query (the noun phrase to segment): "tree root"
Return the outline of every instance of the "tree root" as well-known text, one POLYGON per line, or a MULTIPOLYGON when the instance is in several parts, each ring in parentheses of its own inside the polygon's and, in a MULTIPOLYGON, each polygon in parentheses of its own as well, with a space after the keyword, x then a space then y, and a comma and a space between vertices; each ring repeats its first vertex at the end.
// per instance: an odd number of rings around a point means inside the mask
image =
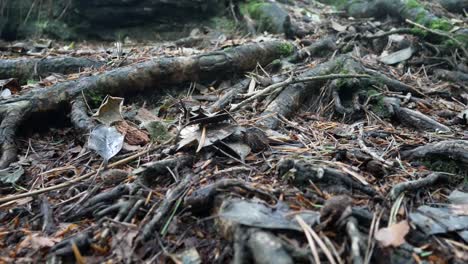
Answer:
POLYGON ((448 140, 446 141, 441 141, 436 143, 432 143, 409 150, 401 152, 401 157, 408 160, 421 159, 435 157, 444 157, 458 161, 464 164, 464 165, 468 165, 468 141, 464 140, 448 140))
MULTIPOLYGON (((152 215, 150 220, 144 227, 142 231, 140 239, 142 239, 142 241, 146 241, 154 237, 154 231, 159 227, 160 227, 164 218, 169 215, 170 210, 173 209, 178 200, 183 198, 191 184, 191 182, 193 175, 188 173, 174 188, 168 191, 164 199, 161 204, 158 208, 152 215)), ((171 220, 170 218, 166 220, 171 220)))
POLYGON ((232 179, 222 179, 197 190, 191 193, 190 196, 186 197, 184 201, 184 206, 190 208, 194 211, 206 211, 210 210, 216 196, 219 193, 223 190, 237 188, 244 190, 253 194, 257 194, 266 198, 276 200, 275 198, 270 195, 266 192, 249 185, 245 182, 240 180, 232 179))
POLYGON ((300 186, 308 184, 311 181, 317 184, 322 185, 327 188, 332 188, 336 189, 341 187, 348 191, 352 191, 357 190, 370 196, 378 195, 376 191, 370 187, 364 185, 358 181, 354 181, 350 175, 337 169, 309 162, 298 160, 285 159, 278 163, 278 173, 280 177, 292 178, 293 183, 300 186))
POLYGON ((0 160, 0 169, 6 167, 15 160, 17 151, 14 141, 17 128, 27 116, 31 114, 56 110, 59 106, 69 104, 74 100, 78 100, 74 102, 73 122, 80 129, 89 129, 90 123, 84 117, 83 104, 76 98, 83 93, 92 97, 110 95, 116 96, 154 88, 155 84, 179 84, 189 81, 194 81, 218 78, 231 74, 243 72, 255 68, 257 64, 265 65, 278 58, 289 55, 285 53, 284 47, 290 43, 279 41, 270 41, 272 42, 254 43, 248 44, 222 51, 217 51, 198 56, 188 57, 164 58, 149 61, 130 66, 119 68, 100 75, 85 77, 78 80, 59 83, 47 89, 35 90, 20 96, 2 101, 0 108, 0 116, 3 120, 0 127, 2 156, 0 160))
POLYGON ((439 172, 433 172, 425 177, 417 180, 400 183, 394 186, 391 190, 389 194, 390 199, 395 200, 396 200, 401 193, 408 191, 412 191, 420 189, 426 187, 430 186, 441 180, 446 180, 449 178, 450 174, 439 172))
POLYGON ((105 63, 85 58, 65 57, 59 57, 55 58, 35 59, 34 58, 28 59, 0 60, 0 79, 14 78, 19 79, 21 83, 25 83, 31 79, 38 79, 38 77, 46 77, 53 73, 68 74, 81 72, 80 71, 85 68, 98 68, 106 64, 105 63))
MULTIPOLYGON (((342 55, 332 60, 320 64, 314 68, 303 73, 294 79, 285 81, 280 85, 278 83, 270 86, 284 86, 287 85, 275 99, 267 106, 257 124, 274 130, 279 124, 278 116, 288 117, 294 114, 306 101, 309 105, 328 104, 322 101, 320 90, 328 79, 340 79, 340 76, 356 77, 349 80, 342 81, 339 85, 337 81, 332 81, 330 86, 332 96, 337 112, 344 114, 348 114, 361 109, 361 105, 355 103, 355 109, 346 109, 342 104, 337 91, 339 86, 344 84, 351 86, 368 87, 372 85, 386 85, 390 91, 409 93, 420 95, 424 95, 411 86, 390 78, 371 69, 367 69, 358 61, 346 55, 342 55), (336 78, 319 78, 322 76, 336 76, 336 78), (334 74, 337 72, 342 72, 344 71, 351 74, 334 74), (301 80, 309 80, 306 82, 301 82, 301 80)), ((445 126, 443 131, 447 131, 445 126)), ((354 98, 354 102, 358 97, 354 98)), ((441 124, 438 128, 442 128, 441 124)))

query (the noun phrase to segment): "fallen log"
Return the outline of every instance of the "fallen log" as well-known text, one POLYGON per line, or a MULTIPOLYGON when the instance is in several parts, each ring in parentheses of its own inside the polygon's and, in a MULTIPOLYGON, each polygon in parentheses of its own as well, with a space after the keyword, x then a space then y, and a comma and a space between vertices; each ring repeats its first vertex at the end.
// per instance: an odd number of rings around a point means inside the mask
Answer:
POLYGON ((68 105, 75 99, 83 94, 94 97, 99 96, 111 95, 115 96, 140 92, 144 90, 155 89, 164 85, 180 84, 190 81, 203 81, 217 79, 237 73, 245 72, 252 69, 258 65, 265 65, 278 58, 290 55, 294 50, 289 42, 275 41, 270 42, 252 43, 236 47, 191 57, 174 57, 160 58, 117 69, 98 75, 81 78, 77 80, 59 83, 46 89, 37 89, 13 98, 0 101, 0 142, 2 153, 0 161, 0 168, 5 168, 16 159, 17 149, 15 143, 15 136, 17 128, 30 114, 49 112, 55 110, 64 105, 68 105))

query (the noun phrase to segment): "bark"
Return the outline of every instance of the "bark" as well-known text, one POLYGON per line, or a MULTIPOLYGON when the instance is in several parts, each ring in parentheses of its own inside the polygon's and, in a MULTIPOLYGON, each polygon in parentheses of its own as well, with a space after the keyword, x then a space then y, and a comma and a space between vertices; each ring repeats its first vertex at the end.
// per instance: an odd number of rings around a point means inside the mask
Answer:
POLYGON ((200 81, 216 79, 254 69, 258 64, 265 65, 287 54, 284 47, 290 43, 278 41, 255 43, 248 44, 220 51, 211 52, 206 54, 190 57, 160 58, 113 70, 99 75, 86 77, 73 81, 69 81, 57 84, 47 89, 34 90, 29 93, 13 98, 1 101, 0 110, 0 116, 3 120, 0 127, 2 150, 2 157, 0 161, 0 169, 8 166, 16 157, 16 148, 14 142, 14 136, 18 125, 30 114, 55 110, 62 105, 66 105, 83 93, 87 95, 111 95, 115 96, 140 92, 144 90, 152 89, 156 90, 163 85, 174 84, 179 84, 189 81, 200 81))

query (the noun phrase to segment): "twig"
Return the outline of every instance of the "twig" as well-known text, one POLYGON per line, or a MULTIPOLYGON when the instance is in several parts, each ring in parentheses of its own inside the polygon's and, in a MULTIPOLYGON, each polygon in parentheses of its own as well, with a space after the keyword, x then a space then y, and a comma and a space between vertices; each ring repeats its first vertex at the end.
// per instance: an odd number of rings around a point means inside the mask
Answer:
POLYGON ((393 164, 390 162, 384 159, 378 155, 374 152, 369 149, 365 144, 363 138, 363 129, 362 125, 360 125, 359 132, 359 136, 358 141, 359 145, 362 150, 373 158, 381 162, 387 167, 392 167, 393 164))
POLYGON ((294 77, 290 77, 284 81, 270 85, 264 89, 259 91, 252 96, 246 99, 238 104, 232 106, 230 110, 235 112, 247 104, 264 95, 268 93, 273 92, 279 89, 291 84, 307 82, 319 80, 339 79, 342 78, 371 78, 371 75, 361 74, 330 74, 328 75, 316 76, 312 77, 308 77, 296 79, 294 77))
POLYGON ((352 262, 355 264, 359 264, 363 263, 363 260, 361 254, 361 250, 362 238, 357 226, 357 221, 354 217, 350 217, 347 222, 346 225, 346 229, 347 233, 351 240, 351 250, 352 262))
POLYGON ((314 263, 320 264, 321 263, 320 260, 315 243, 309 231, 309 229, 311 229, 299 215, 296 215, 296 219, 299 224, 303 230, 305 234, 308 241, 309 245, 310 246, 312 255, 314 259, 314 263))

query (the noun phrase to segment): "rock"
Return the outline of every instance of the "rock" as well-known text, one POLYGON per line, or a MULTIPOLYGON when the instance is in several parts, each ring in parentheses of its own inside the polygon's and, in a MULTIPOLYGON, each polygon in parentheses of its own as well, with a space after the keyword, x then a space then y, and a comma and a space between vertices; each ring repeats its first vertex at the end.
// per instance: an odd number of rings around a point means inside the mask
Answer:
POLYGON ((275 3, 261 2, 256 2, 252 3, 247 3, 243 6, 244 14, 248 14, 256 23, 258 33, 266 31, 277 34, 284 32, 283 26, 288 15, 286 11, 279 5, 275 3))

